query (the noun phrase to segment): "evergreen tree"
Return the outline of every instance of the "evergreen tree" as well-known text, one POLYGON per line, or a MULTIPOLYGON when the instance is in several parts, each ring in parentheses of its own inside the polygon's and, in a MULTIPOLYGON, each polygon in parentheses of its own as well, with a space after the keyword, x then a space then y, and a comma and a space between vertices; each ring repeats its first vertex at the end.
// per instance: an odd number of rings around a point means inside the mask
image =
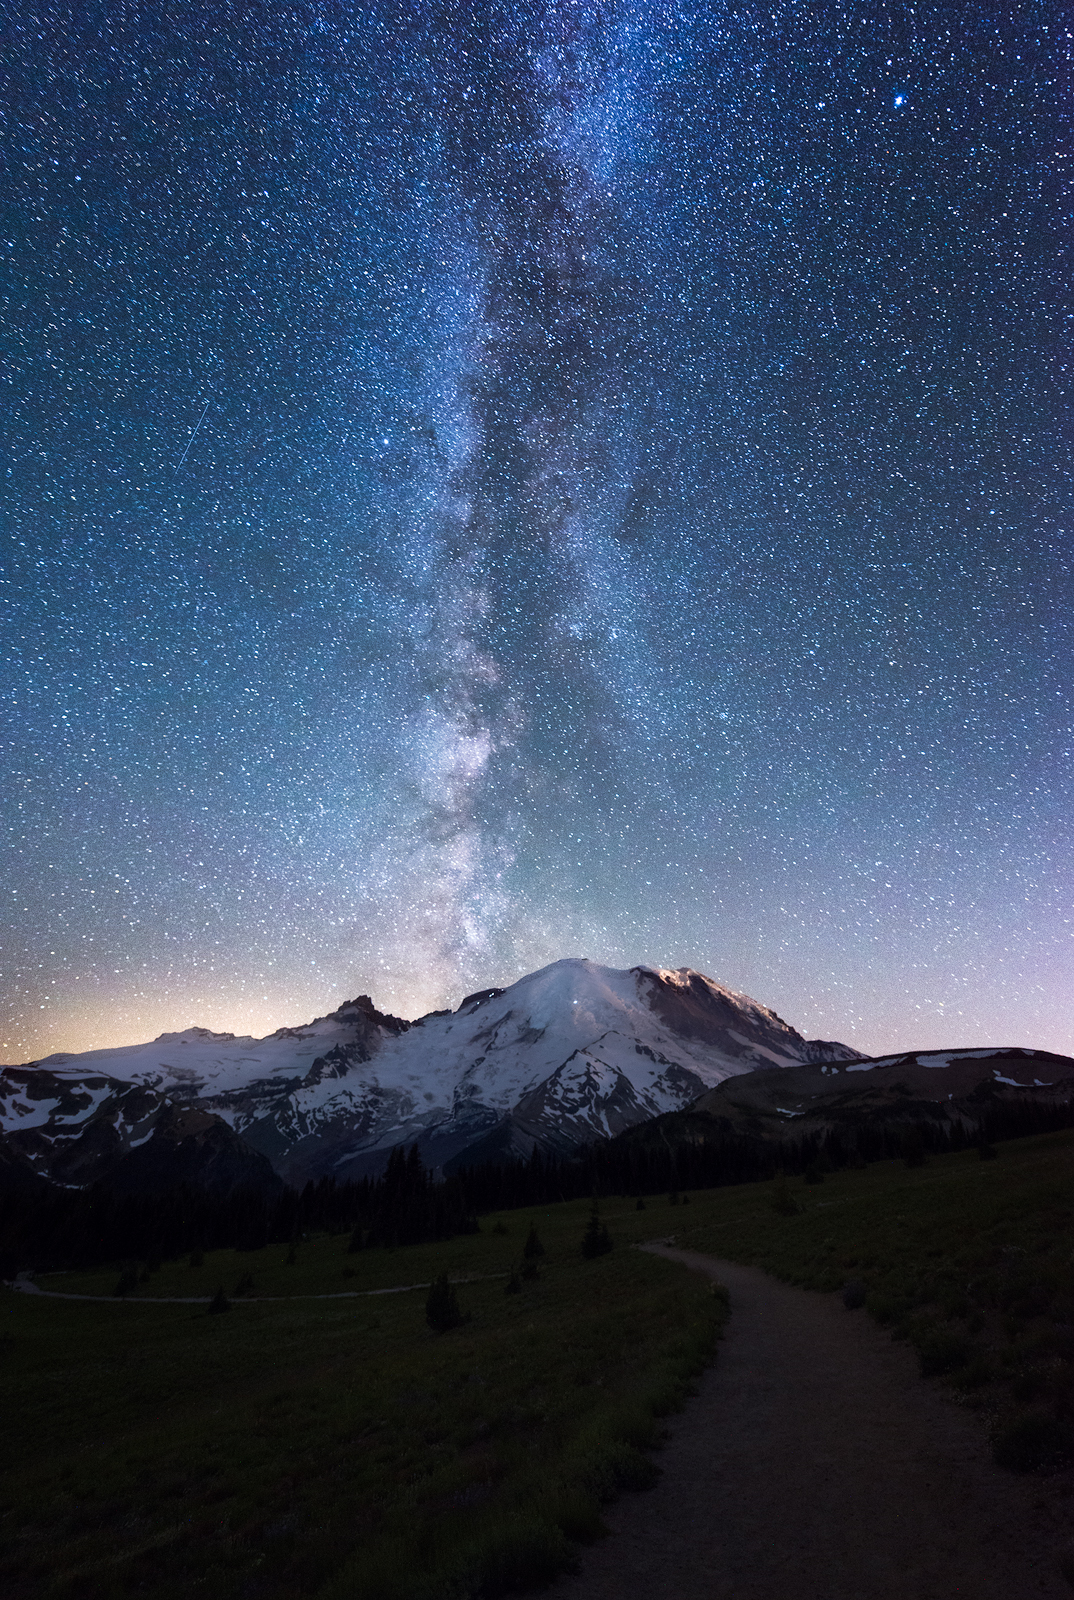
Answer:
POLYGON ((523 1248, 523 1255, 526 1260, 537 1260, 546 1254, 535 1229, 532 1224, 523 1248))
POLYGON ((606 1224, 601 1223, 597 1201, 594 1199, 588 1223, 581 1247, 583 1258, 592 1259, 609 1252, 612 1248, 612 1242, 606 1224))
POLYGON ((926 1162, 925 1144, 920 1128, 915 1125, 906 1129, 902 1136, 900 1143, 900 1149, 905 1165, 912 1168, 925 1166, 926 1162))
POLYGON ((116 1297, 122 1297, 128 1294, 137 1287, 139 1280, 137 1268, 131 1265, 127 1265, 123 1269, 113 1292, 116 1297))
POLYGON ((443 1333, 462 1324, 464 1319, 459 1307, 455 1291, 445 1271, 431 1285, 426 1304, 426 1319, 430 1327, 438 1333, 443 1333))

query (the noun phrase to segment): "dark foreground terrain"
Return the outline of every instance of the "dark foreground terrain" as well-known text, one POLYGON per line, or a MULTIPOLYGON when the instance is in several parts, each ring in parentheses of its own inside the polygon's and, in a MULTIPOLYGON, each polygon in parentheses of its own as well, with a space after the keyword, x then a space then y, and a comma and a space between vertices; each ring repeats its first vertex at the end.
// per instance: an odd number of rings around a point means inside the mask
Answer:
POLYGON ((1063 1515, 1023 1481, 1014 1481, 984 1453, 977 1420, 920 1380, 912 1353, 837 1300, 787 1287, 760 1271, 684 1250, 663 1253, 729 1285, 733 1313, 718 1365, 672 1430, 659 1484, 645 1496, 628 1496, 604 1514, 613 1536, 584 1554, 580 1574, 555 1585, 554 1600, 618 1600, 631 1592, 658 1600, 941 1600, 961 1594, 979 1600, 1060 1600, 1071 1593, 1055 1557, 1063 1539, 1063 1515))
POLYGON ((4 1596, 112 1600, 112 1596, 441 1600, 502 1593, 559 1578, 565 1597, 633 1592, 757 1600, 767 1594, 912 1600, 944 1594, 1061 1596, 1074 1545, 1074 1132, 1061 1132, 974 1149, 671 1197, 601 1200, 613 1250, 588 1260, 580 1252, 590 1205, 577 1201, 482 1217, 480 1233, 413 1247, 348 1249, 349 1234, 324 1234, 284 1245, 39 1277, 40 1295, 0 1291, 0 1578, 4 1596), (711 1360, 726 1308, 701 1273, 629 1246, 674 1233, 678 1248, 720 1258, 734 1306, 723 1353, 661 1451, 660 1433, 711 1360), (421 1287, 446 1270, 467 1320, 441 1335, 428 1327, 421 1287), (529 1228, 535 1225, 545 1254, 524 1257, 529 1228), (207 1308, 218 1286, 233 1303, 225 1314, 207 1308), (581 1555, 579 1577, 559 1576, 581 1555))

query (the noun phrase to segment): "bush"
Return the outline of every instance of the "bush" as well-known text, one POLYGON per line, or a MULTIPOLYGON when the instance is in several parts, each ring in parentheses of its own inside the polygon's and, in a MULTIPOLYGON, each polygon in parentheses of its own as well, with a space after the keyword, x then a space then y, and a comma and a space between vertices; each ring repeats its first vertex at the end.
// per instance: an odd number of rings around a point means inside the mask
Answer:
POLYGON ((866 1308, 876 1321, 883 1326, 888 1326, 901 1320, 910 1309, 910 1302, 903 1296, 881 1291, 867 1295, 866 1308))
POLYGON ((849 1280, 845 1283, 842 1293, 843 1302, 846 1309, 850 1310, 862 1308, 866 1302, 866 1288, 859 1280, 849 1280))
POLYGON ((505 1294, 510 1295, 517 1294, 522 1292, 522 1286, 519 1274, 516 1270, 511 1273, 505 1288, 505 1294))
POLYGON ((1056 1470, 1068 1464, 1074 1456, 1074 1439, 1070 1425, 1043 1411, 1030 1411, 998 1427, 992 1435, 993 1457, 1000 1466, 1016 1472, 1046 1472, 1056 1470))
POLYGON ((927 1333, 917 1341, 922 1377, 942 1375, 965 1365, 970 1358, 970 1343, 965 1337, 945 1329, 935 1329, 927 1333))
POLYGON ((139 1282, 139 1276, 138 1269, 131 1265, 123 1267, 118 1281, 113 1291, 114 1296, 121 1297, 126 1295, 136 1288, 139 1282))
POLYGON ((951 1373, 949 1380, 953 1388, 964 1393, 968 1393, 989 1383, 995 1375, 994 1367, 986 1355, 979 1352, 971 1356, 967 1364, 951 1373))
POLYGON ((438 1333, 444 1333, 462 1324, 465 1319, 459 1307, 455 1291, 445 1271, 432 1283, 426 1304, 426 1320, 430 1327, 438 1333))
POLYGON ((794 1215, 800 1213, 802 1208, 791 1192, 785 1176, 781 1176, 776 1182, 771 1195, 772 1208, 780 1215, 794 1215))
POLYGON ((208 1307, 208 1314, 221 1314, 227 1312, 231 1309, 231 1304, 226 1296, 222 1286, 219 1286, 208 1307))
POLYGON ((1047 1387, 1049 1375, 1045 1368, 1038 1366, 1024 1367, 1015 1373, 1011 1381, 1011 1391, 1015 1399, 1022 1404, 1035 1400, 1047 1387))
POLYGON ((1059 1570, 1070 1586, 1074 1589, 1074 1550, 1068 1550, 1059 1557, 1059 1570))

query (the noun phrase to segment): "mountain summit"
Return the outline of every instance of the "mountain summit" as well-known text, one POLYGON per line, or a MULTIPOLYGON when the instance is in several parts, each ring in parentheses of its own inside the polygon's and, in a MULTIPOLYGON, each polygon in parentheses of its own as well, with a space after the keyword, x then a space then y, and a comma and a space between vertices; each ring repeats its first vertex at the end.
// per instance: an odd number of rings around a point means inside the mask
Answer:
POLYGON ((41 1175, 94 1168, 74 1158, 84 1141, 122 1154, 151 1137, 160 1105, 180 1103, 215 1117, 293 1184, 328 1175, 343 1179, 379 1172, 396 1144, 415 1143, 432 1168, 530 1154, 535 1147, 563 1153, 687 1104, 732 1075, 863 1057, 843 1044, 806 1040, 768 1008, 690 969, 608 968, 586 960, 565 958, 506 987, 472 993, 454 1011, 434 1012, 411 1023, 379 1012, 365 995, 304 1026, 283 1028, 261 1041, 194 1028, 146 1044, 75 1055, 54 1055, 21 1068, 0 1069, 0 1118, 10 1147, 41 1175), (131 1120, 130 1093, 140 1090, 139 1120, 131 1120))

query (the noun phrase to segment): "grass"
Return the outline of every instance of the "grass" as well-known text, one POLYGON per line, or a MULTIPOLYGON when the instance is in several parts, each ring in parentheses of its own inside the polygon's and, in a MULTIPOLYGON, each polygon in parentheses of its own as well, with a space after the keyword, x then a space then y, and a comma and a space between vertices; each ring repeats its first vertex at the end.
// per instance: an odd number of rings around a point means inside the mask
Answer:
MULTIPOLYGON (((757 1265, 804 1288, 838 1293, 850 1280, 876 1320, 916 1346, 923 1369, 992 1418, 996 1460, 1015 1470, 1047 1470, 1071 1460, 1074 1357, 1074 1131, 1003 1143, 994 1161, 972 1151, 905 1163, 691 1194, 689 1203, 606 1201, 601 1207, 616 1249, 589 1261, 580 1254, 590 1206, 582 1201, 483 1218, 481 1233, 437 1245, 347 1253, 347 1237, 301 1240, 291 1261, 286 1247, 169 1263, 138 1281, 128 1301, 80 1302, 0 1295, 0 1581, 7 1599, 109 1600, 134 1593, 334 1600, 457 1600, 535 1585, 571 1564, 577 1540, 599 1535, 601 1503, 622 1488, 651 1482, 660 1417, 679 1405, 711 1353, 726 1308, 701 1279, 626 1246, 670 1231, 682 1245, 757 1265), (468 1321, 440 1336, 425 1324, 425 1291, 379 1295, 368 1291, 431 1281, 447 1271, 468 1321), (205 1305, 151 1303, 146 1296, 212 1295, 219 1286, 233 1299, 228 1315, 209 1315, 205 1305), (535 1279, 520 1271, 531 1226, 545 1248, 535 1279)), ((49 1276, 41 1286, 110 1296, 121 1270, 49 1276)))
MULTIPOLYGON (((289 1265, 286 1249, 209 1254, 199 1266, 164 1264, 131 1296, 211 1294, 252 1278, 252 1289, 221 1316, 201 1305, 51 1300, 5 1292, 0 1298, 0 1583, 8 1600, 49 1596, 96 1600, 146 1592, 156 1597, 317 1596, 329 1600, 418 1600, 500 1593, 547 1579, 573 1562, 574 1541, 600 1533, 600 1504, 622 1488, 651 1482, 660 1417, 680 1404, 710 1355, 726 1307, 701 1279, 626 1246, 661 1229, 629 1203, 609 1201, 601 1208, 617 1248, 592 1262, 579 1253, 589 1208, 584 1202, 515 1213, 447 1244, 348 1255, 346 1237, 303 1241, 289 1265), (440 1336, 426 1325, 424 1291, 364 1297, 367 1290, 428 1281, 447 1271, 468 1322, 440 1336), (532 1224, 546 1249, 537 1276, 504 1293, 532 1224), (356 1299, 299 1299, 356 1290, 356 1299), (290 1299, 257 1302, 256 1294, 285 1294, 290 1299)), ((120 1264, 106 1272, 49 1276, 41 1287, 110 1295, 120 1264)))
POLYGON ((790 1180, 711 1191, 678 1218, 678 1243, 761 1267, 789 1283, 828 1293, 848 1287, 848 1301, 859 1300, 880 1323, 916 1346, 923 1376, 939 1378, 990 1417, 996 1460, 1014 1470, 1047 1470, 1074 1461, 1074 1130, 1002 1143, 995 1159, 982 1160, 976 1149, 932 1158, 920 1168, 893 1161, 824 1175, 821 1183, 790 1180))

